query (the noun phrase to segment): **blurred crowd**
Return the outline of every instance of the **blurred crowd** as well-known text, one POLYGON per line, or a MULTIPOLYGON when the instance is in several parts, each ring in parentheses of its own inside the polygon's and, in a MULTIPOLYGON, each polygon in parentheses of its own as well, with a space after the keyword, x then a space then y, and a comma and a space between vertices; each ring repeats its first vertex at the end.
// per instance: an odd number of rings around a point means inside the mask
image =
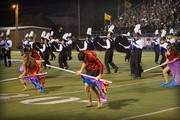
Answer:
POLYGON ((177 0, 153 0, 155 1, 144 0, 140 5, 135 8, 126 11, 126 14, 124 14, 121 16, 120 16, 118 20, 114 21, 114 25, 119 28, 124 29, 133 29, 135 25, 140 23, 142 29, 154 30, 157 29, 166 28, 168 29, 174 27, 174 25, 180 22, 180 2, 177 0))

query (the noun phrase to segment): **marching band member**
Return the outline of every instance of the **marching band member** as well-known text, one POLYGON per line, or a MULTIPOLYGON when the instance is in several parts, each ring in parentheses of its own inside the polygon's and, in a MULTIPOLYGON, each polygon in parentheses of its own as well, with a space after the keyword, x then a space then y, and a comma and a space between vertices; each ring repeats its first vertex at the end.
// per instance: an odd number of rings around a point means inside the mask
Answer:
MULTIPOLYGON (((41 51, 43 55, 42 54, 43 58, 44 62, 43 61, 44 67, 44 69, 47 69, 46 64, 51 65, 51 63, 49 61, 49 52, 51 48, 50 49, 49 40, 50 33, 47 33, 44 40, 43 48, 41 49, 40 47, 40 51, 41 51)), ((49 68, 50 68, 50 67, 49 66, 49 68)))
POLYGON ((102 47, 106 49, 105 55, 105 59, 104 60, 107 71, 106 74, 110 74, 111 73, 110 69, 109 64, 113 67, 111 68, 114 68, 116 74, 118 70, 118 67, 114 64, 113 60, 114 46, 113 40, 111 36, 112 36, 113 30, 115 26, 113 25, 109 28, 106 41, 106 46, 102 45, 102 47))
POLYGON ((160 46, 160 38, 158 36, 158 30, 156 30, 155 33, 155 37, 152 42, 152 44, 155 54, 155 59, 154 61, 157 65, 159 60, 160 46))
POLYGON ((134 37, 130 45, 131 46, 125 46, 126 49, 130 49, 131 50, 130 65, 131 73, 131 77, 132 75, 134 79, 141 79, 141 74, 143 71, 141 64, 140 65, 142 52, 143 45, 141 40, 140 39, 141 35, 140 32, 141 34, 140 28, 140 24, 137 24, 134 29, 134 37))
POLYGON ((92 50, 94 50, 93 40, 92 42, 91 38, 92 32, 92 28, 88 28, 86 34, 87 35, 84 41, 83 40, 84 46, 83 48, 79 48, 79 51, 92 50))
POLYGON ((72 38, 72 33, 68 33, 67 40, 65 41, 67 48, 67 56, 69 60, 72 60, 72 43, 71 36, 72 38))
MULTIPOLYGON (((166 32, 167 31, 163 30, 161 36, 160 45, 161 57, 162 55, 160 62, 160 64, 164 63, 166 61, 166 57, 165 54, 167 50, 167 47, 168 43, 166 41, 166 36, 165 38, 166 32)), ((165 65, 160 67, 162 67, 164 70, 165 66, 165 65)))
POLYGON ((6 40, 4 42, 4 61, 5 67, 8 67, 6 66, 11 67, 11 59, 10 61, 11 57, 11 53, 12 41, 10 39, 10 30, 8 29, 6 33, 6 40), (7 59, 9 59, 8 64, 7 63, 7 59))
POLYGON ((54 32, 52 30, 50 36, 50 40, 51 52, 50 50, 51 59, 49 60, 55 60, 56 58, 55 54, 52 52, 55 52, 54 44, 55 40, 53 37, 54 32))
POLYGON ((4 33, 2 32, 0 36, 0 60, 3 60, 4 54, 4 47, 3 49, 4 45, 4 40, 3 39, 4 33))
POLYGON ((29 40, 28 42, 29 36, 28 32, 25 36, 23 41, 22 42, 22 48, 24 48, 28 46, 29 44, 29 40))
POLYGON ((134 39, 133 40, 131 44, 131 56, 130 65, 131 71, 131 75, 133 75, 133 78, 137 79, 141 79, 141 74, 143 71, 142 67, 140 63, 141 62, 140 58, 141 60, 142 51, 141 51, 143 47, 140 43, 138 43, 140 40, 140 35, 139 33, 135 33, 134 39))
POLYGON ((29 43, 28 41, 29 49, 33 49, 34 45, 34 40, 33 35, 34 37, 34 32, 32 30, 29 35, 29 40, 28 38, 29 43))
POLYGON ((94 50, 94 47, 93 42, 91 37, 92 35, 92 28, 88 28, 87 31, 86 36, 86 40, 85 40, 87 43, 87 50, 94 50))
POLYGON ((65 69, 63 68, 68 69, 69 67, 67 61, 67 47, 65 43, 66 38, 67 40, 68 35, 66 32, 63 36, 61 42, 60 40, 58 44, 59 48, 55 48, 57 49, 55 50, 59 52, 59 56, 58 60, 59 64, 59 67, 65 69))
POLYGON ((167 43, 170 44, 174 45, 175 44, 175 40, 173 36, 174 32, 173 28, 172 30, 171 28, 167 37, 168 39, 167 38, 167 43))
MULTIPOLYGON (((128 49, 125 50, 126 53, 125 58, 125 62, 127 59, 129 63, 130 59, 131 51, 128 49)), ((128 33, 123 36, 126 36, 128 38, 130 38, 130 32, 128 32, 128 33)))

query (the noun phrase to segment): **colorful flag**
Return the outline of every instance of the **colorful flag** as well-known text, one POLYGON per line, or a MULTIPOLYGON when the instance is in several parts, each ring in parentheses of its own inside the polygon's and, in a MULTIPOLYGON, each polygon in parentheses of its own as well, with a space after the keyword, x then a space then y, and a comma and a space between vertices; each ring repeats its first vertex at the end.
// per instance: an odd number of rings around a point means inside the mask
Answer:
POLYGON ((35 87, 36 88, 37 88, 42 92, 44 92, 44 89, 40 82, 40 80, 42 76, 45 77, 45 74, 41 73, 43 74, 39 74, 31 76, 27 76, 23 77, 23 79, 32 83, 35 87))
POLYGON ((169 63, 168 64, 168 65, 172 73, 172 75, 176 85, 180 85, 180 59, 177 60, 169 63))
POLYGON ((100 99, 102 103, 108 102, 107 101, 107 97, 106 96, 108 85, 111 83, 109 81, 103 80, 96 80, 95 78, 91 78, 86 76, 81 75, 81 76, 84 82, 85 81, 87 82, 85 83, 91 84, 97 86, 98 89, 100 93, 100 99))
POLYGON ((126 8, 130 9, 132 5, 129 1, 125 0, 125 3, 124 4, 126 8))
POLYGON ((104 19, 107 20, 111 21, 111 15, 109 15, 106 13, 104 13, 104 19))

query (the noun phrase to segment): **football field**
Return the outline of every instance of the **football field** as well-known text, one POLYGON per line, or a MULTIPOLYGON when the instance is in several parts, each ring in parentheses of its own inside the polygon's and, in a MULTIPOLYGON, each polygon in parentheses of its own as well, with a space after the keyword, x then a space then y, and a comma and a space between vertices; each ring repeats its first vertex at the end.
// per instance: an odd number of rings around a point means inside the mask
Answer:
MULTIPOLYGON (((103 104, 102 109, 97 109, 97 103, 95 94, 91 90, 93 101, 93 106, 87 108, 87 98, 85 94, 84 87, 81 77, 74 74, 52 68, 47 70, 42 69, 43 72, 49 72, 46 76, 46 81, 44 89, 44 93, 38 92, 31 83, 28 83, 28 91, 21 91, 23 87, 19 80, 15 78, 20 74, 18 70, 22 62, 12 62, 12 67, 4 67, 3 62, 0 63, 0 110, 0 120, 180 120, 180 87, 162 87, 161 84, 165 82, 165 81, 162 75, 162 69, 160 67, 144 73, 142 73, 142 79, 134 79, 130 76, 130 67, 129 62, 125 62, 124 58, 125 54, 123 53, 114 52, 114 56, 113 61, 119 68, 118 72, 114 74, 114 70, 111 68, 111 74, 103 74, 102 78, 113 82, 109 86, 107 93, 108 102, 103 104)), ((144 70, 158 65, 154 63, 154 52, 152 51, 144 50, 142 54, 142 62, 141 64, 144 70)), ((68 62, 69 66, 69 70, 76 71, 80 70, 81 64, 77 58, 77 52, 73 50, 72 54, 74 59, 68 62)), ((22 59, 19 51, 12 51, 12 59, 22 59)), ((102 63, 104 60, 104 52, 96 52, 102 63)), ((56 60, 50 61, 53 66, 58 66, 57 57, 58 59, 58 53, 56 53, 56 60)), ((104 65, 104 73, 107 71, 104 65)), ((172 75, 168 76, 171 80, 172 75)))

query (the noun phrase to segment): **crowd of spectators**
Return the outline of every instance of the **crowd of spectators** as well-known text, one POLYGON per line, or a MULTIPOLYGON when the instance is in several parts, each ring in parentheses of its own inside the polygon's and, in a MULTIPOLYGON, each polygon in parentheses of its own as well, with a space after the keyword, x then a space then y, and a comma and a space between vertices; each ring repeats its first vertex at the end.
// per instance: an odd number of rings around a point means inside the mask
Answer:
POLYGON ((180 22, 180 4, 179 0, 153 0, 155 1, 144 0, 143 2, 134 8, 130 9, 127 10, 123 15, 118 18, 120 19, 115 20, 113 23, 116 27, 122 30, 123 29, 132 29, 130 30, 134 29, 135 25, 140 23, 141 25, 141 29, 150 30, 160 29, 164 28, 169 29, 174 27, 174 25, 180 22))

